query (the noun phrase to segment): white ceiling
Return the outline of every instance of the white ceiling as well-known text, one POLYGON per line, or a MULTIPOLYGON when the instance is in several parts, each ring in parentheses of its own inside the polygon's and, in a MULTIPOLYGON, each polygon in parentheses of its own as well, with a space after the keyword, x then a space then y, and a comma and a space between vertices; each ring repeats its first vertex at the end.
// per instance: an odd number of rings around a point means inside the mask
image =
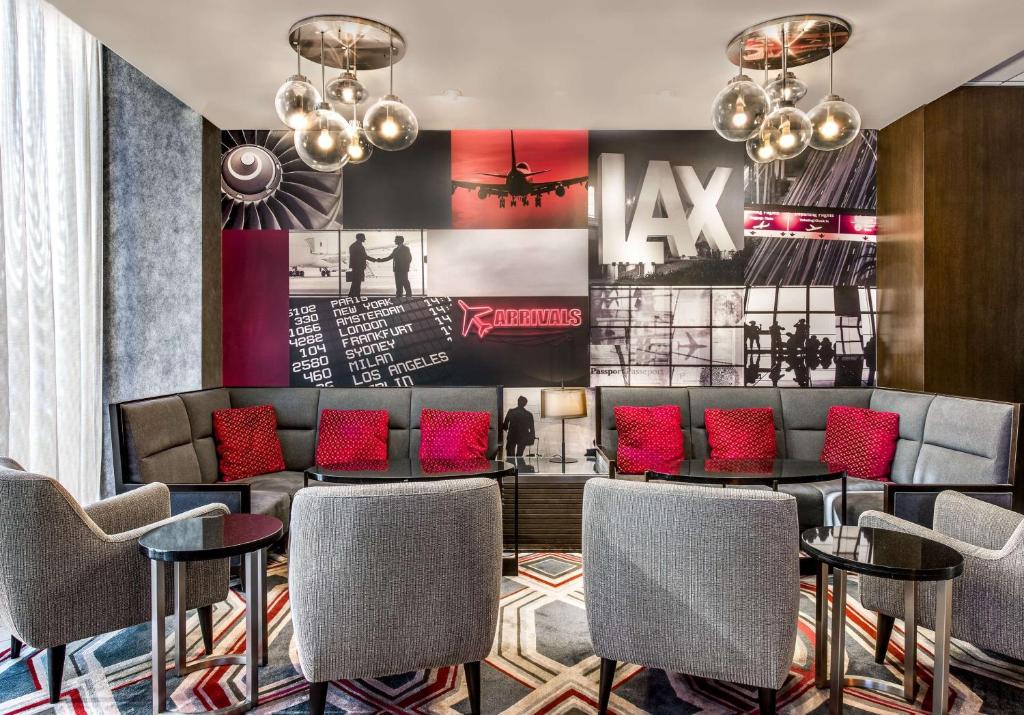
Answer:
MULTIPOLYGON (((723 54, 727 41, 743 27, 772 17, 803 12, 831 12, 847 18, 854 28, 850 43, 836 55, 836 90, 860 108, 866 127, 880 128, 1021 52, 1024 3, 1020 0, 866 0, 810 4, 786 0, 772 4, 750 0, 510 0, 390 0, 349 0, 343 4, 294 0, 49 0, 103 42, 220 128, 278 128, 271 101, 278 86, 295 69, 295 56, 286 41, 287 29, 299 18, 329 12, 360 15, 392 24, 408 39, 409 53, 396 67, 396 92, 415 110, 423 128, 499 128, 700 129, 709 127, 709 104, 733 71, 723 54), (460 90, 463 96, 452 100, 445 90, 460 90)), ((826 91, 827 62, 796 70, 811 86, 805 109, 826 91)), ((376 96, 386 89, 386 70, 361 75, 376 96)), ((315 67, 305 63, 307 76, 315 67)))

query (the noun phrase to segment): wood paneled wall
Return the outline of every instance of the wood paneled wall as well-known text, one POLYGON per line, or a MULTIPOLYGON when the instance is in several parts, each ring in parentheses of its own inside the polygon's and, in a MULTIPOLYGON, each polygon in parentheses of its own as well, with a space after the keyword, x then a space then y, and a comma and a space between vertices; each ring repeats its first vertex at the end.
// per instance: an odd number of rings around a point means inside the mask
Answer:
MULTIPOLYGON (((880 132, 878 181, 880 226, 878 252, 879 326, 879 384, 884 386, 1024 403, 1024 128, 1024 89, 1009 87, 965 87, 956 90, 889 125, 880 132)), ((1024 508, 1024 476, 1018 461, 1017 505, 1024 508)))

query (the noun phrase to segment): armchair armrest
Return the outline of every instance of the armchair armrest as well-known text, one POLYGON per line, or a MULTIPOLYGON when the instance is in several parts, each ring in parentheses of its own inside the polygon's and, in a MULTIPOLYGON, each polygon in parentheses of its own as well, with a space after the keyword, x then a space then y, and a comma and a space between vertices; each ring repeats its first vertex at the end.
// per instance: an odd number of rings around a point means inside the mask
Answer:
POLYGON ((168 524, 184 521, 188 519, 219 514, 225 515, 230 513, 227 507, 222 504, 212 503, 195 508, 131 530, 119 533, 106 535, 106 541, 116 543, 131 542, 137 540, 149 532, 168 524))
POLYGON ((84 508, 87 515, 107 534, 123 532, 165 519, 171 515, 169 490, 166 485, 159 483, 151 483, 92 504, 84 508))
POLYGON ((617 472, 616 459, 616 452, 607 449, 598 443, 595 447, 595 456, 598 468, 606 472, 609 478, 614 478, 617 472))
POLYGON ((885 483, 883 487, 884 491, 884 511, 929 528, 934 524, 935 500, 942 491, 960 492, 990 503, 1009 508, 1013 497, 1013 486, 1008 484, 911 484, 885 483))
POLYGON ((936 501, 934 517, 934 528, 937 532, 980 547, 992 549, 1000 549, 1004 547, 1024 520, 1024 516, 996 505, 953 491, 941 493, 936 501))
POLYGON ((967 559, 974 558, 989 561, 997 560, 1003 556, 999 551, 980 547, 940 533, 928 528, 893 515, 872 510, 862 514, 858 522, 860 527, 871 527, 906 533, 947 545, 957 551, 967 559))
POLYGON ((227 482, 188 484, 167 484, 170 491, 171 513, 176 514, 205 504, 223 504, 233 513, 250 513, 251 507, 251 487, 249 483, 227 482))

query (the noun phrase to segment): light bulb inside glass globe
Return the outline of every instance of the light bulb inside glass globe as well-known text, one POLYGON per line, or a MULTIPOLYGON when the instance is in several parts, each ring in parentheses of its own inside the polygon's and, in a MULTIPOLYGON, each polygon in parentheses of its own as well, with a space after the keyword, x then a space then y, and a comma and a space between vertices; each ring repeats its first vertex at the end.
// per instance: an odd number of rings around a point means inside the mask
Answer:
POLYGON ((774 107, 784 101, 795 103, 800 101, 807 93, 808 89, 806 83, 801 80, 792 71, 786 71, 784 83, 782 72, 764 87, 774 107))
POLYGON ((319 93, 306 77, 300 74, 290 76, 280 87, 275 97, 275 108, 278 116, 285 125, 292 129, 303 129, 307 127, 310 120, 309 114, 314 111, 321 101, 319 93))
POLYGON ((344 74, 331 80, 327 85, 325 91, 327 101, 348 106, 358 105, 366 99, 367 91, 364 86, 351 71, 346 71, 344 74))
POLYGON ((724 138, 731 141, 744 141, 752 136, 757 130, 770 108, 770 101, 766 92, 746 75, 740 74, 733 78, 715 97, 712 107, 712 120, 715 130, 724 138))
POLYGON ((348 138, 346 146, 350 164, 360 164, 368 160, 373 150, 373 145, 368 141, 364 130, 358 120, 354 120, 350 122, 348 138))
POLYGON ((418 134, 418 122, 412 111, 395 95, 389 93, 370 108, 362 119, 368 141, 378 148, 388 151, 404 150, 414 142, 418 134))
POLYGON ((824 151, 829 151, 841 148, 851 143, 858 136, 861 126, 861 118, 856 108, 837 95, 828 95, 807 114, 813 128, 810 144, 813 148, 824 151))
POLYGON ((776 159, 776 155, 775 150, 769 140, 770 136, 768 132, 757 131, 754 136, 747 140, 746 145, 746 151, 749 157, 756 163, 770 163, 776 159))
POLYGON ((347 121, 325 102, 321 102, 310 116, 309 126, 294 132, 294 143, 299 157, 309 166, 319 171, 335 171, 343 167, 349 160, 347 145, 350 129, 347 121))
POLYGON ((766 117, 758 135, 773 151, 772 159, 790 159, 802 153, 809 144, 812 132, 811 123, 806 114, 788 102, 783 102, 766 117))

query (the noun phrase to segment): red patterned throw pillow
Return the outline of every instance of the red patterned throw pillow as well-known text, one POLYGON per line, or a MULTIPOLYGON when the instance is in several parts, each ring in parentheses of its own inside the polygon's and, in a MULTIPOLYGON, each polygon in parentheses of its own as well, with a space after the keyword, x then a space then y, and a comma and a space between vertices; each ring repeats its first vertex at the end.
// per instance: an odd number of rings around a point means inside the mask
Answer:
POLYGON ((832 406, 827 415, 824 445, 820 459, 834 469, 843 469, 849 476, 884 481, 888 481, 899 435, 899 413, 844 406, 832 406))
POLYGON ((321 412, 315 459, 317 465, 346 465, 356 462, 366 462, 383 461, 387 459, 388 439, 388 414, 386 410, 342 410, 326 409, 321 412))
POLYGON ((705 409, 705 423, 711 459, 724 459, 775 458, 777 453, 773 412, 771 407, 759 408, 718 409, 718 408, 705 409))
POLYGON ((422 409, 420 419, 421 439, 419 455, 421 461, 440 460, 465 460, 486 459, 488 455, 488 441, 490 422, 490 414, 486 412, 450 411, 431 409, 422 409))
POLYGON ((272 405, 260 405, 251 407, 219 410, 213 412, 213 425, 222 480, 227 481, 285 470, 282 448, 276 430, 276 413, 272 405))
POLYGON ((674 471, 684 456, 684 445, 680 409, 676 404, 650 407, 630 406, 618 406, 614 408, 615 420, 618 442, 616 457, 616 470, 625 474, 642 474, 648 470, 665 471, 674 471))

